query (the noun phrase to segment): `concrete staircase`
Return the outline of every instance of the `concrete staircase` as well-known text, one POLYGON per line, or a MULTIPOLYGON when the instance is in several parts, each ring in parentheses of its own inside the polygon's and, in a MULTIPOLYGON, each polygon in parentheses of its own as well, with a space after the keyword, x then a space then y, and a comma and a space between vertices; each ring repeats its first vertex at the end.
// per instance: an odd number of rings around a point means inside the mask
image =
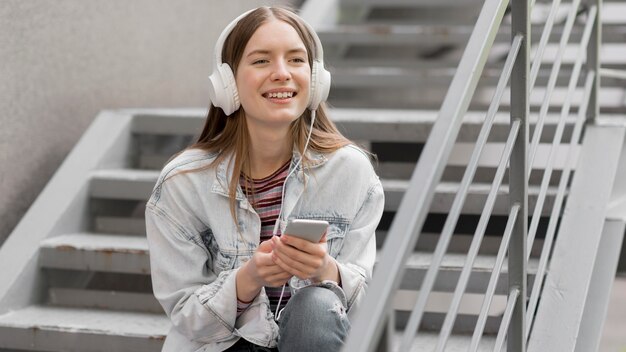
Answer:
MULTIPOLYGON (((0 351, 159 351, 170 325, 151 292, 149 257, 144 221, 144 206, 162 166, 171 155, 188 145, 201 129, 206 111, 192 109, 104 111, 100 114, 62 165, 0 251, 0 351)), ((328 23, 310 17, 320 34, 333 75, 332 117, 346 135, 379 155, 378 172, 383 180, 386 199, 385 212, 377 234, 377 245, 382 249, 391 222, 409 183, 409 178, 437 116, 437 111, 481 5, 478 1, 343 0, 336 22, 328 23)), ((446 215, 449 211, 480 128, 497 78, 488 71, 466 118, 435 195, 423 232, 406 266, 404 277, 392 303, 395 316, 392 346, 398 342, 395 336, 403 330, 432 257, 446 215)), ((461 272, 509 130, 508 112, 498 114, 452 241, 441 266, 422 324, 410 350, 432 351, 461 272)), ((532 288, 544 243, 543 234, 557 195, 558 177, 567 166, 575 170, 572 186, 566 191, 566 198, 609 193, 623 186, 614 176, 626 168, 623 126, 607 126, 589 129, 583 142, 572 147, 559 145, 553 175, 541 213, 540 229, 532 247, 528 268, 528 285, 532 288), (605 173, 588 178, 600 166, 605 173)), ((508 185, 501 186, 492 217, 477 258, 446 351, 458 351, 467 349, 496 259, 508 212, 508 185)), ((602 232, 599 248, 586 254, 580 263, 606 258, 589 275, 606 287, 608 278, 598 279, 595 271, 613 271, 624 230, 624 220, 614 215, 607 226, 607 215, 601 212, 599 228, 587 228, 589 235, 602 232)), ((549 113, 530 177, 529 212, 534 211, 559 113, 549 113)), ((507 303, 507 268, 504 264, 479 350, 492 350, 507 303)), ((609 80, 600 95, 605 121, 623 120, 624 90, 609 80)), ((494 46, 489 68, 502 67, 502 57, 494 46)), ((564 127, 565 141, 573 134, 574 115, 564 127)), ((626 63, 615 55, 606 59, 619 69, 626 63)), ((566 262, 548 273, 548 280, 572 263, 566 262)), ((536 110, 542 99, 540 88, 531 102, 536 110)), ((608 33, 617 36, 624 27, 616 23, 608 33)), ((599 198, 593 204, 606 208, 607 198, 599 198)), ((563 102, 555 92, 555 107, 563 102)), ((538 86, 548 74, 539 75, 538 86)), ((622 4, 609 2, 604 9, 614 6, 622 4)), ((600 291, 593 302, 603 300, 600 291)), ((536 117, 531 116, 531 134, 536 117)), ((557 244, 555 254, 565 249, 557 244)), ((573 218, 567 227, 577 225, 573 218)), ((502 37, 503 48, 509 40, 502 37)), ((549 324, 549 318, 537 324, 549 324)))

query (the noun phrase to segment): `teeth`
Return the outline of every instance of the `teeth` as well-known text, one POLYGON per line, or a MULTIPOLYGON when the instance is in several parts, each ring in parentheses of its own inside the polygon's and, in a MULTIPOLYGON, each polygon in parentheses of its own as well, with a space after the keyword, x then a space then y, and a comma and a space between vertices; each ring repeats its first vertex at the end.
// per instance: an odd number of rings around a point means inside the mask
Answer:
POLYGON ((290 98, 293 96, 293 92, 279 92, 277 93, 268 93, 268 97, 271 98, 280 98, 278 99, 290 98))

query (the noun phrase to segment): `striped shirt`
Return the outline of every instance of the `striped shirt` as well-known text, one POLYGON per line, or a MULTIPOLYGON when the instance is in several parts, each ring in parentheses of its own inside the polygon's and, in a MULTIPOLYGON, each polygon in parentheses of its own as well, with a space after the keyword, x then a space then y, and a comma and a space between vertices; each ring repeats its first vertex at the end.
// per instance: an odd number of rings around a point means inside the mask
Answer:
MULTIPOLYGON (((261 179, 251 179, 242 174, 240 178, 240 184, 249 201, 259 216, 261 221, 260 242, 272 239, 274 226, 280 211, 282 200, 282 188, 289 171, 290 160, 271 175, 261 179), (252 182, 253 190, 247 189, 252 182)), ((274 312, 281 296, 282 286, 280 287, 265 287, 266 293, 269 299, 271 311, 274 312)), ((285 288, 281 302, 281 309, 285 307, 291 295, 288 283, 285 288)), ((237 312, 239 316, 249 305, 245 303, 238 301, 237 312)), ((276 236, 280 236, 279 232, 276 236)))

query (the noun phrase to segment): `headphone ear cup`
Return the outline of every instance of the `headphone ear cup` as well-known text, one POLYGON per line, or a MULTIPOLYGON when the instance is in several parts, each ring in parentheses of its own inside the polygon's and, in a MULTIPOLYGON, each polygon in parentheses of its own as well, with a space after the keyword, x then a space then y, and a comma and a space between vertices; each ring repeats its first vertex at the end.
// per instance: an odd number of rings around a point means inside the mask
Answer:
POLYGON ((322 102, 327 100, 331 84, 331 78, 330 73, 326 70, 321 62, 314 60, 311 74, 311 78, 310 97, 308 107, 315 111, 322 102))
POLYGON ((222 109, 226 115, 230 115, 240 107, 240 101, 234 75, 228 64, 221 63, 209 78, 210 83, 209 88, 209 96, 214 106, 222 108, 222 109))

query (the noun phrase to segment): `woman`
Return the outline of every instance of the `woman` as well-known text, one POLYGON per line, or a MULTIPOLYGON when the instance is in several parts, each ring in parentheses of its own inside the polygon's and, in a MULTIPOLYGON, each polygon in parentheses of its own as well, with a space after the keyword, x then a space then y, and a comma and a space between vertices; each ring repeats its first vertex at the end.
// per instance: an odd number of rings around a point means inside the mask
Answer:
POLYGON ((315 33, 302 19, 287 9, 262 7, 243 14, 225 29, 216 45, 215 72, 210 76, 212 102, 204 128, 197 142, 171 160, 164 168, 146 208, 147 234, 150 246, 153 290, 173 325, 164 345, 164 351, 275 351, 338 351, 350 325, 348 319, 363 296, 372 271, 376 253, 374 232, 382 214, 384 199, 382 187, 366 154, 341 135, 327 116, 324 102, 330 85, 330 76, 323 66, 321 45, 315 33), (325 219, 330 225, 318 244, 282 233, 289 219, 325 219))

